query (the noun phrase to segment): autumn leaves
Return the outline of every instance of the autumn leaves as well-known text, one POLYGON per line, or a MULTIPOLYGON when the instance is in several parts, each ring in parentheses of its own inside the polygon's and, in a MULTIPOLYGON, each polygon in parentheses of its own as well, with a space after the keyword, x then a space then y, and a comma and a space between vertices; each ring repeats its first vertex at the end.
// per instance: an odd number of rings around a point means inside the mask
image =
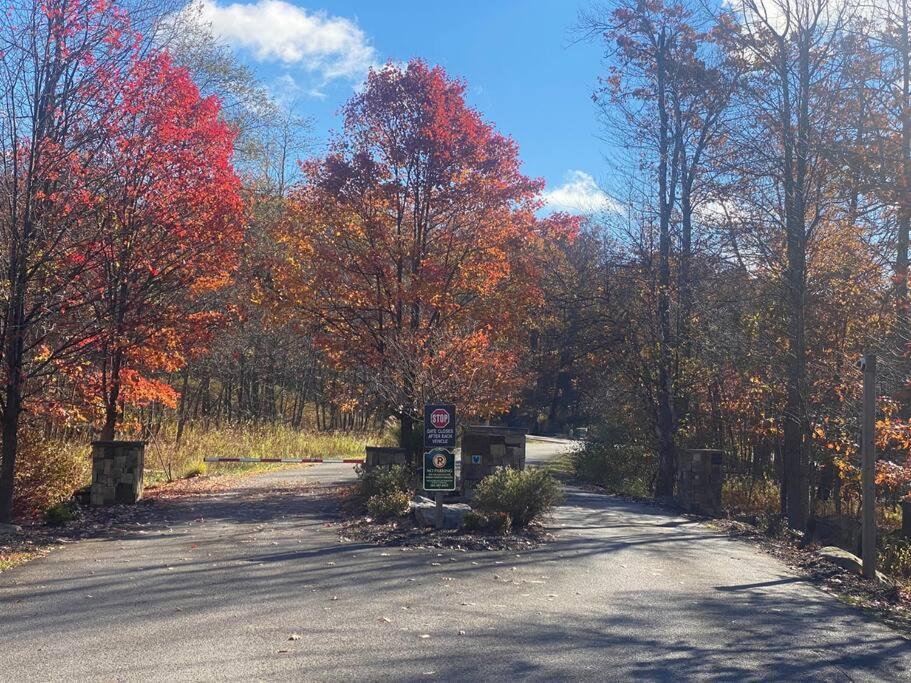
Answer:
POLYGON ((0 490, 0 519, 10 519, 15 461, 21 416, 52 415, 75 424, 94 422, 102 438, 113 439, 125 403, 174 402, 177 394, 157 373, 179 369, 221 315, 208 295, 232 277, 242 236, 243 212, 239 179, 232 165, 234 132, 221 118, 218 100, 202 97, 188 74, 131 25, 124 11, 105 2, 61 0, 37 5, 26 3, 12 7, 0 29, 4 46, 4 69, 0 79, 5 116, 2 126, 2 161, 4 294, 3 367, 6 391, 3 406, 3 467, 0 490))
MULTIPOLYGON (((4 50, 2 142, 3 326, 3 468, 0 489, 0 520, 10 520, 18 436, 53 423, 102 440, 138 433, 137 410, 154 405, 176 410, 181 425, 191 384, 188 364, 205 355, 215 335, 253 321, 295 331, 299 346, 313 345, 319 366, 336 372, 330 400, 334 407, 364 406, 373 414, 399 416, 405 432, 427 399, 457 400, 466 414, 491 415, 510 407, 530 377, 517 341, 542 294, 539 281, 544 243, 574 234, 576 220, 561 216, 539 219, 541 182, 522 175, 516 143, 500 134, 464 101, 464 85, 419 61, 376 69, 343 110, 344 124, 325 156, 302 162, 302 179, 293 189, 263 194, 254 173, 242 179, 234 167, 236 131, 216 97, 203 97, 191 76, 148 34, 119 8, 96 0, 56 0, 42 5, 18 4, 0 28, 4 50)), ((222 382, 221 391, 230 406, 232 384, 222 382)), ((208 373, 195 391, 210 390, 208 373)))
POLYGON ((327 156, 305 165, 306 182, 291 195, 288 219, 277 236, 286 251, 275 272, 279 306, 317 330, 317 343, 339 364, 362 366, 370 380, 370 387, 350 387, 353 392, 373 391, 405 422, 415 419, 423 402, 439 399, 457 400, 467 413, 491 415, 508 408, 525 382, 518 339, 524 338, 522 326, 541 293, 537 279, 542 242, 575 231, 575 221, 566 217, 536 218, 542 183, 523 176, 515 143, 499 134, 464 102, 464 84, 448 78, 443 70, 416 60, 401 68, 390 65, 371 72, 365 88, 344 107, 344 127, 327 156))

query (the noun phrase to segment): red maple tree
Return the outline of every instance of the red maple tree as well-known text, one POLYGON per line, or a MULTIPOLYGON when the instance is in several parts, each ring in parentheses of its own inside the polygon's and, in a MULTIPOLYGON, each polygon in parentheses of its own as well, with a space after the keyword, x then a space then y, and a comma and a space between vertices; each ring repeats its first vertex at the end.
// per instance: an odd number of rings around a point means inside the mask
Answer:
POLYGON ((175 66, 165 52, 134 61, 126 82, 117 86, 118 115, 110 122, 109 144, 96 156, 93 171, 108 179, 101 193, 91 198, 98 226, 87 256, 94 261, 85 278, 86 290, 97 293, 94 305, 99 331, 94 342, 92 384, 103 410, 102 439, 113 439, 124 401, 140 404, 156 400, 174 408, 178 395, 168 383, 154 379, 155 371, 173 372, 185 363, 189 355, 203 347, 212 328, 222 316, 209 295, 231 282, 241 242, 243 209, 238 178, 231 163, 234 132, 219 116, 220 106, 216 97, 203 98, 185 70, 175 66))

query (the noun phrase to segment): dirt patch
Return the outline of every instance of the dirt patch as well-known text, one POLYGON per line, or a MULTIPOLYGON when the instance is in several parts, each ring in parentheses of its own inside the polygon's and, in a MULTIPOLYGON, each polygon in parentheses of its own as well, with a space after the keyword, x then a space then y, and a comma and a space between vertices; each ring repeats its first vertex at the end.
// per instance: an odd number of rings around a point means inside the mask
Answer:
POLYGON ((251 475, 203 475, 191 478, 177 480, 145 489, 143 493, 143 500, 170 500, 190 496, 207 495, 226 491, 236 487, 241 481, 251 475))
POLYGON ((540 526, 536 525, 505 535, 496 535, 450 529, 438 530, 432 528, 417 526, 410 517, 387 523, 380 523, 372 520, 368 517, 353 517, 345 520, 340 526, 339 537, 342 542, 364 542, 382 546, 402 547, 462 549, 472 551, 527 550, 538 546, 552 539, 553 535, 540 526))
POLYGON ((911 591, 909 587, 894 583, 885 583, 870 580, 828 562, 817 555, 815 546, 802 547, 796 539, 771 537, 755 526, 732 520, 712 520, 710 524, 736 538, 752 543, 796 570, 821 589, 837 597, 844 602, 871 612, 888 625, 907 636, 911 636, 911 591))

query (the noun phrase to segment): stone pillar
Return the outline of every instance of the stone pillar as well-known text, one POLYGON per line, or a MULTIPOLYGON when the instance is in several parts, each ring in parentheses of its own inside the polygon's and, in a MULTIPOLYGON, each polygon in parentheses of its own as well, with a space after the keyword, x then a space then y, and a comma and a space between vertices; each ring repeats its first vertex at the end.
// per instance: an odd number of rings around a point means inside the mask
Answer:
POLYGON ((89 502, 93 506, 107 506, 117 504, 134 504, 141 498, 143 483, 144 451, 145 443, 141 441, 97 441, 92 443, 92 482, 89 502))
POLYGON ((365 466, 368 470, 378 466, 399 465, 409 465, 408 455, 405 449, 394 447, 384 447, 366 446, 365 451, 366 455, 365 466))
POLYGON ((688 449, 678 453, 678 475, 675 496, 675 502, 688 512, 709 516, 719 516, 722 512, 723 458, 723 451, 707 449, 688 449))
POLYGON ((522 470, 525 466, 526 435, 524 430, 490 426, 466 426, 463 431, 461 445, 461 486, 463 495, 470 496, 476 483, 491 473, 499 466, 507 466, 522 470))

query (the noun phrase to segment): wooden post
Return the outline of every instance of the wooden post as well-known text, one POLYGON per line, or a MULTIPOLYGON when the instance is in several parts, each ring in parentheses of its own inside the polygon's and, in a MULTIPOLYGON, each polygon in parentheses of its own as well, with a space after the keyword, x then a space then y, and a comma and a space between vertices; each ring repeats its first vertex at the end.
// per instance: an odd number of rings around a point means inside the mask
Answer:
POLYGON ((875 447, 874 443, 876 391, 875 379, 876 375, 876 354, 865 354, 862 366, 864 375, 863 386, 863 412, 861 449, 862 463, 863 515, 862 536, 863 574, 869 578, 874 578, 876 570, 876 532, 875 509, 875 447))
POLYGON ((438 490, 435 494, 436 509, 435 512, 435 529, 443 529, 444 525, 443 493, 438 490))

